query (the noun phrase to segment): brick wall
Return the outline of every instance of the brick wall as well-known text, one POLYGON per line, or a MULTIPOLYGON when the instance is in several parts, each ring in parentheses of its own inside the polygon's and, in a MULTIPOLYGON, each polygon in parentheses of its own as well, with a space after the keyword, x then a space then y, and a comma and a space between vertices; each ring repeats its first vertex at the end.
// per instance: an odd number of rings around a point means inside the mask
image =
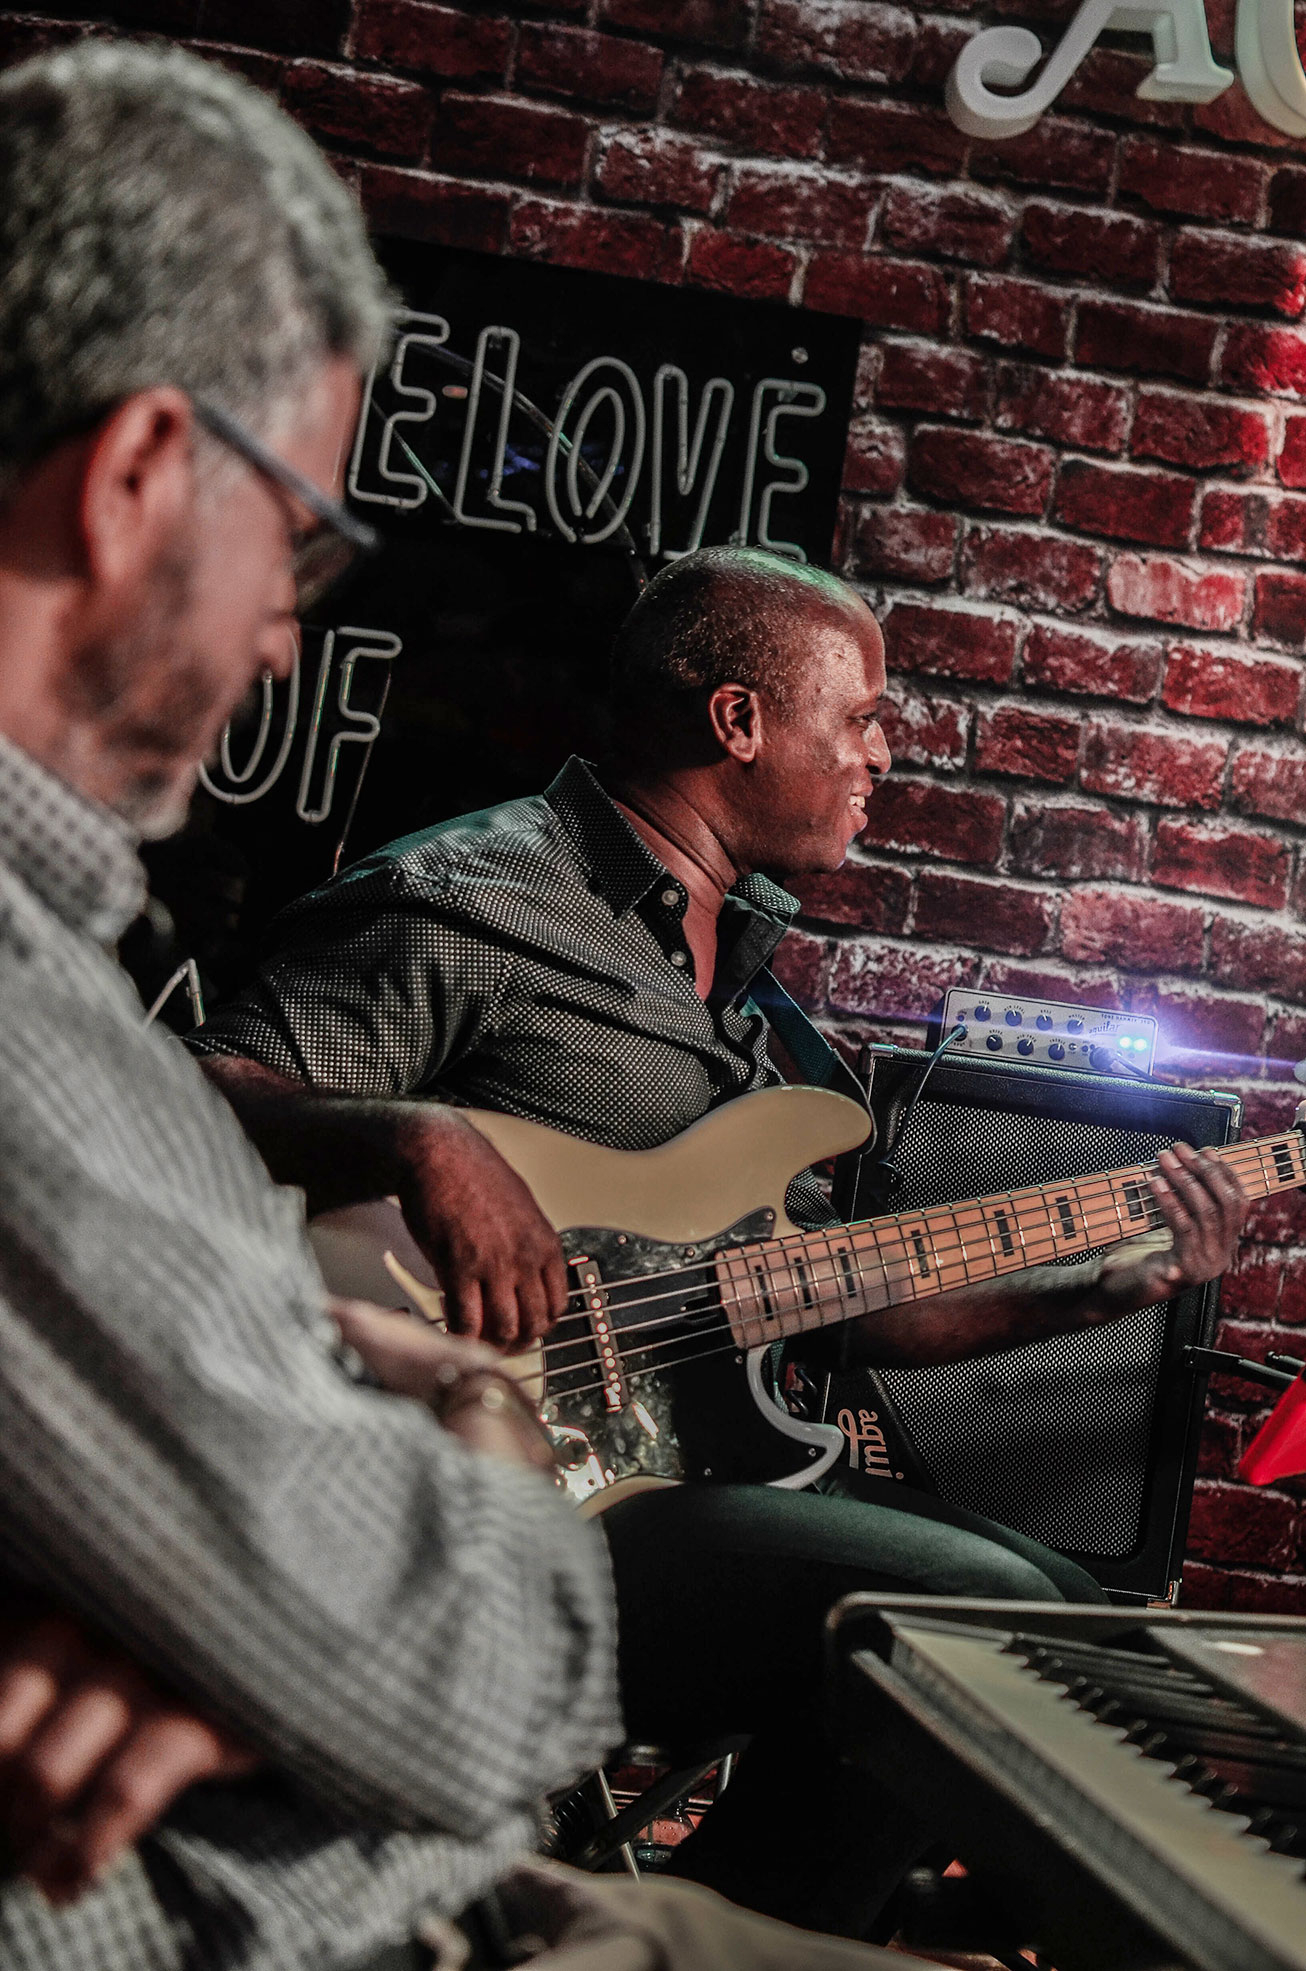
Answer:
MULTIPOLYGON (((1306 1052, 1306 755, 1301 736, 1301 653, 1306 632, 1306 148, 1259 123, 1238 86, 1204 109, 1135 99, 1148 63, 1125 36, 1095 50, 1050 115, 1025 136, 996 145, 970 142, 944 116, 941 82, 967 35, 996 14, 1029 21, 1048 41, 1073 10, 1064 0, 1004 0, 941 11, 878 0, 558 0, 550 6, 374 0, 143 0, 136 6, 0 14, 0 60, 99 24, 168 33, 225 58, 280 97, 353 176, 378 227, 464 246, 850 313, 867 324, 838 556, 882 616, 893 675, 889 730, 899 769, 875 801, 864 847, 838 876, 812 881, 787 971, 812 1005, 846 1036, 911 1037, 943 985, 962 979, 1156 1012, 1186 1077, 1241 1088, 1255 1130, 1281 1125, 1293 1099, 1287 1065, 1306 1052)), ((1261 1400, 1248 1384, 1217 1384, 1193 1526, 1188 1599, 1217 1605, 1306 1608, 1306 1487, 1252 1494, 1230 1477, 1261 1400)), ((1225 1292, 1226 1342, 1249 1355, 1306 1341, 1306 1214, 1296 1199, 1261 1209, 1225 1292)), ((1207 0, 1217 57, 1232 53, 1231 0, 1207 0)))

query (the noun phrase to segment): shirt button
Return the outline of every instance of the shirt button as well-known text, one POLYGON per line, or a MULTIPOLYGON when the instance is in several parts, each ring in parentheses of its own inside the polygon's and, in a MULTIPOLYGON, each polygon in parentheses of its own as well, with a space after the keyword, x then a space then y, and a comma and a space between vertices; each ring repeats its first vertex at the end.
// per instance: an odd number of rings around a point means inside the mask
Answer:
POLYGON ((680 894, 675 888, 668 888, 661 893, 659 900, 662 905, 668 908, 676 906, 680 901, 680 894))
POLYGON ((688 962, 687 954, 682 950, 673 950, 670 955, 670 962, 675 966, 682 968, 686 966, 688 962))

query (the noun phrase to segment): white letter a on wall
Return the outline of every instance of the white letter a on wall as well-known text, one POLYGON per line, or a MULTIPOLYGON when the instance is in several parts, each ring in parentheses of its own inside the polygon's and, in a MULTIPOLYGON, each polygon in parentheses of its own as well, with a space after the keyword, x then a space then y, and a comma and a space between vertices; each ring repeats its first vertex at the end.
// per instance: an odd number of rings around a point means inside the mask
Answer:
MULTIPOLYGON (((1020 89, 1044 55, 1040 41, 1029 29, 999 26, 982 31, 967 44, 947 81, 946 103, 953 122, 970 135, 994 140, 1018 135, 1032 127, 1064 88, 1101 34, 1109 28, 1151 34, 1157 63, 1136 92, 1143 98, 1208 102, 1232 84, 1235 76, 1212 59, 1203 0, 1148 0, 1142 5, 1121 5, 1115 0, 1085 0, 1034 85, 1020 89), (993 85, 1022 90, 1016 95, 997 95, 993 85)), ((1281 34, 1280 11, 1296 59, 1292 28, 1292 0, 1238 0, 1238 57, 1243 66, 1244 15, 1253 20, 1258 49, 1266 32, 1265 15, 1272 16, 1268 32, 1281 34)), ((1277 127, 1306 135, 1306 82, 1297 63, 1297 76, 1302 85, 1300 119, 1291 125, 1278 120, 1277 127)), ((1248 82, 1249 95, 1262 115, 1275 122, 1258 100, 1248 82)), ((1278 114, 1295 113, 1289 103, 1278 114)))
POLYGON ((1306 136, 1306 80, 1296 40, 1292 0, 1239 0, 1236 31, 1236 57, 1241 78, 1252 104, 1262 118, 1277 129, 1296 137, 1306 136))

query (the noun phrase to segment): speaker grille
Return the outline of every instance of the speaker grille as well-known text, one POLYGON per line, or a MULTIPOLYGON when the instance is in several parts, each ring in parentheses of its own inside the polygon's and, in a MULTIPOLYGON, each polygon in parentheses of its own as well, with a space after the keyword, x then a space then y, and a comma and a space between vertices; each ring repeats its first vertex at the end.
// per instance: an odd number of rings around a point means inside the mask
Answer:
MULTIPOLYGON (((1134 1552, 1142 1539, 1158 1373, 1172 1304, 1167 1301, 1118 1321, 964 1363, 883 1374, 942 1497, 1062 1550, 1114 1560, 1134 1552)), ((928 1090, 910 1117, 892 1158, 904 1180, 893 1209, 937 1204, 1154 1160, 1173 1137, 1059 1117, 1020 1114, 933 1100, 928 1090)))

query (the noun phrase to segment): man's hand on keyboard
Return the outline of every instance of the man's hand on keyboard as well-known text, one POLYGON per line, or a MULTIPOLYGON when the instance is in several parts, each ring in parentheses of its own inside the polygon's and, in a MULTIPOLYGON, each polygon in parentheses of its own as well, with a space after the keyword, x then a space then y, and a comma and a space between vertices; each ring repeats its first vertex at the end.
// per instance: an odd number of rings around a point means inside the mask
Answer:
POLYGON ((156 1822, 182 1792, 200 1780, 243 1776, 257 1760, 223 1730, 189 1710, 182 1701, 157 1687, 114 1645, 93 1638, 68 1616, 49 1614, 14 1618, 0 1625, 0 1830, 15 1865, 55 1904, 71 1901, 156 1822))

